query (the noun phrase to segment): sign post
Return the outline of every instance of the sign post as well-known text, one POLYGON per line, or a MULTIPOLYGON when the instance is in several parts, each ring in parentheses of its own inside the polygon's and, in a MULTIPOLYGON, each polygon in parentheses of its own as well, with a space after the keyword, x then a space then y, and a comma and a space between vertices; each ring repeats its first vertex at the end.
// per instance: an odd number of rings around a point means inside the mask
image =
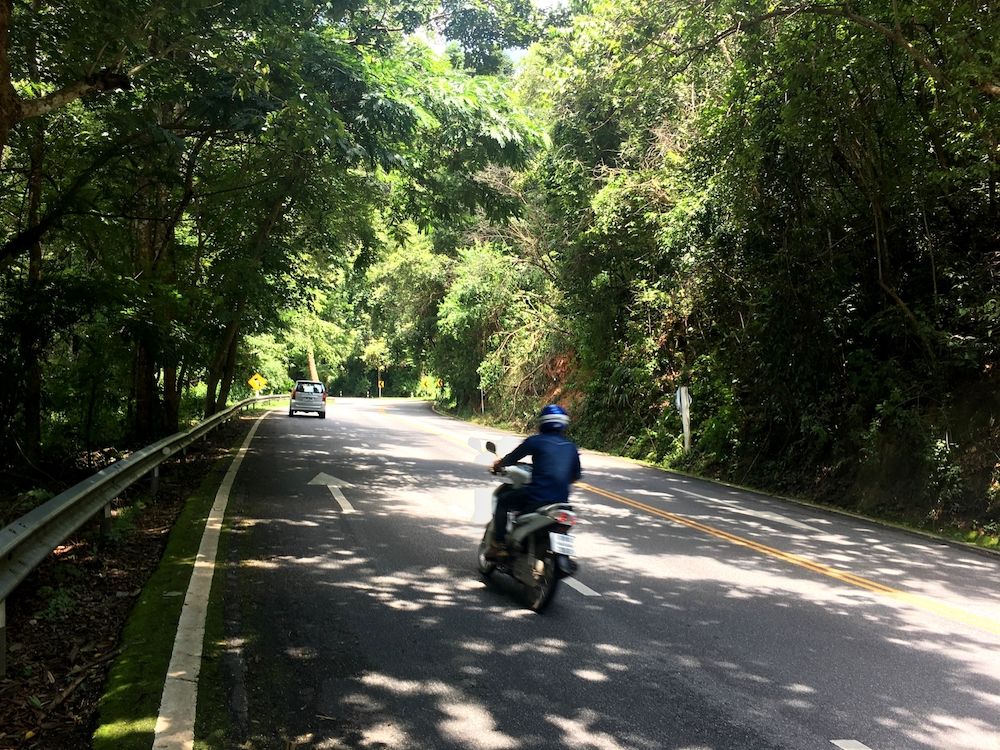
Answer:
POLYGON ((683 429, 684 453, 690 451, 691 445, 690 406, 692 399, 686 386, 680 386, 675 395, 675 404, 681 416, 683 429))

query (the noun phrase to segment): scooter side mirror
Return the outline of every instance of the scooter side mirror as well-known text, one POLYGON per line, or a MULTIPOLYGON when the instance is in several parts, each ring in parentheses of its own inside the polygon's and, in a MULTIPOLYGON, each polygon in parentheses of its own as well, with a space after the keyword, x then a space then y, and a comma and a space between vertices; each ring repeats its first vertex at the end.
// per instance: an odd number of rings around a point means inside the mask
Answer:
POLYGON ((486 451, 495 454, 497 453, 496 446, 493 441, 487 441, 485 444, 486 451))

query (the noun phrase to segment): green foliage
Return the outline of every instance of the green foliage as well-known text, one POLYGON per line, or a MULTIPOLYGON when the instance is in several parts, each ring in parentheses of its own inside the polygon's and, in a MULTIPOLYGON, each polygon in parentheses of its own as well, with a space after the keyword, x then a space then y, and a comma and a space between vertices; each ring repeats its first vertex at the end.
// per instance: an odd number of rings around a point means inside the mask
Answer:
POLYGON ((134 72, 128 88, 71 103, 35 122, 14 122, 4 154, 0 333, 15 344, 1 352, 0 445, 34 433, 28 372, 44 371, 38 443, 68 452, 166 431, 199 399, 207 412, 245 391, 245 378, 259 370, 276 390, 307 373, 310 356, 334 393, 374 394, 380 376, 389 394, 446 397, 466 412, 485 407, 505 424, 526 424, 541 402, 558 400, 571 408, 579 438, 642 458, 821 497, 924 514, 990 516, 993 468, 953 447, 985 442, 995 451, 995 399, 965 395, 995 392, 1000 303, 996 290, 1000 119, 999 17, 981 3, 762 4, 756 0, 576 2, 543 18, 527 1, 449 0, 332 7, 318 15, 302 4, 187 5, 168 14, 159 5, 83 7, 72 25, 57 6, 16 6, 12 53, 16 89, 29 99, 114 60, 134 72), (694 453, 682 456, 673 393, 684 384, 693 394, 694 453), (535 41, 514 76, 502 50, 535 41), (441 56, 426 42, 427 29, 453 42, 441 56), (43 246, 24 231, 39 226, 43 246), (940 448, 940 436, 963 434, 940 448))
POLYGON ((135 516, 145 508, 145 503, 141 501, 137 501, 128 505, 119 508, 112 518, 107 538, 107 541, 113 544, 119 543, 133 533, 135 529, 135 516))
POLYGON ((46 602, 43 609, 35 613, 36 618, 49 621, 63 621, 72 615, 76 607, 76 600, 72 593, 64 587, 56 587, 44 586, 39 588, 38 595, 46 602))
MULTIPOLYGON (((504 419, 520 394, 505 374, 529 364, 563 359, 557 381, 534 393, 535 403, 564 395, 574 408, 576 434, 586 442, 657 462, 676 463, 733 478, 906 513, 984 514, 986 486, 936 438, 960 420, 963 388, 989 388, 996 357, 995 245, 998 115, 999 72, 985 40, 998 21, 974 3, 959 3, 952 17, 930 2, 855 7, 767 6, 741 0, 698 6, 642 0, 599 0, 552 25, 527 57, 517 93, 549 129, 550 143, 514 190, 523 207, 519 226, 495 226, 509 256, 541 266, 553 286, 533 313, 560 334, 539 339, 535 348, 498 360, 498 343, 465 348, 504 419), (673 392, 687 384, 693 396, 694 455, 680 458, 673 392)), ((482 306, 474 283, 465 279, 449 291, 441 322, 454 332, 482 306)), ((472 262, 480 283, 491 287, 502 281, 472 262)))
MULTIPOLYGON (((0 447, 5 457, 51 455, 69 459, 98 445, 142 444, 177 429, 199 397, 203 414, 247 393, 246 378, 259 370, 276 390, 307 373, 310 356, 326 382, 347 377, 354 357, 379 336, 368 336, 358 282, 396 232, 448 222, 457 227, 480 209, 497 219, 513 210, 509 200, 482 174, 492 168, 523 165, 540 138, 531 121, 513 107, 503 82, 456 67, 411 35, 446 13, 451 25, 443 29, 480 73, 497 67, 503 49, 535 34, 531 3, 388 2, 365 6, 258 2, 202 4, 16 5, 10 27, 11 79, 17 93, 29 102, 96 70, 118 82, 33 119, 0 123, 4 169, 0 179, 0 334, 12 344, 0 352, 0 376, 11 385, 0 398, 0 447)), ((400 388, 417 389, 423 355, 405 354, 412 346, 401 338, 388 360, 411 372, 396 379, 400 388)))

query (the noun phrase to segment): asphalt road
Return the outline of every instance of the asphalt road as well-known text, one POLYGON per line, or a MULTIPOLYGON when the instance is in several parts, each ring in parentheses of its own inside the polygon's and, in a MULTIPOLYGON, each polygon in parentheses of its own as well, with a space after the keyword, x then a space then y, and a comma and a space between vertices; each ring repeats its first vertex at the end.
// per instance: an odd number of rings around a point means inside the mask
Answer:
POLYGON ((329 406, 326 420, 274 412, 263 421, 236 480, 229 506, 230 533, 215 590, 225 612, 224 710, 213 715, 229 746, 260 748, 544 748, 712 750, 909 750, 1000 750, 1000 560, 853 519, 585 453, 583 483, 572 499, 583 520, 578 527, 579 589, 563 586, 545 615, 528 612, 516 584, 502 577, 486 581, 475 572, 475 552, 483 527, 471 521, 474 490, 494 485, 466 439, 500 434, 433 414, 425 403, 340 398, 329 406))

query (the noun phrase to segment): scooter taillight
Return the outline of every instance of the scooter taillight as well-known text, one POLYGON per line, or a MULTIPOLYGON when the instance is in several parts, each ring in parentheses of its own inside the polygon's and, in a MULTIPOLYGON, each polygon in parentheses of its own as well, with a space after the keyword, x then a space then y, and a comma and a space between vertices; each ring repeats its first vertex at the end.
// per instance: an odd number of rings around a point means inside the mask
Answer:
POLYGON ((565 510, 556 510, 554 511, 550 511, 548 514, 556 523, 568 526, 572 526, 576 524, 577 520, 577 516, 574 512, 565 510))

